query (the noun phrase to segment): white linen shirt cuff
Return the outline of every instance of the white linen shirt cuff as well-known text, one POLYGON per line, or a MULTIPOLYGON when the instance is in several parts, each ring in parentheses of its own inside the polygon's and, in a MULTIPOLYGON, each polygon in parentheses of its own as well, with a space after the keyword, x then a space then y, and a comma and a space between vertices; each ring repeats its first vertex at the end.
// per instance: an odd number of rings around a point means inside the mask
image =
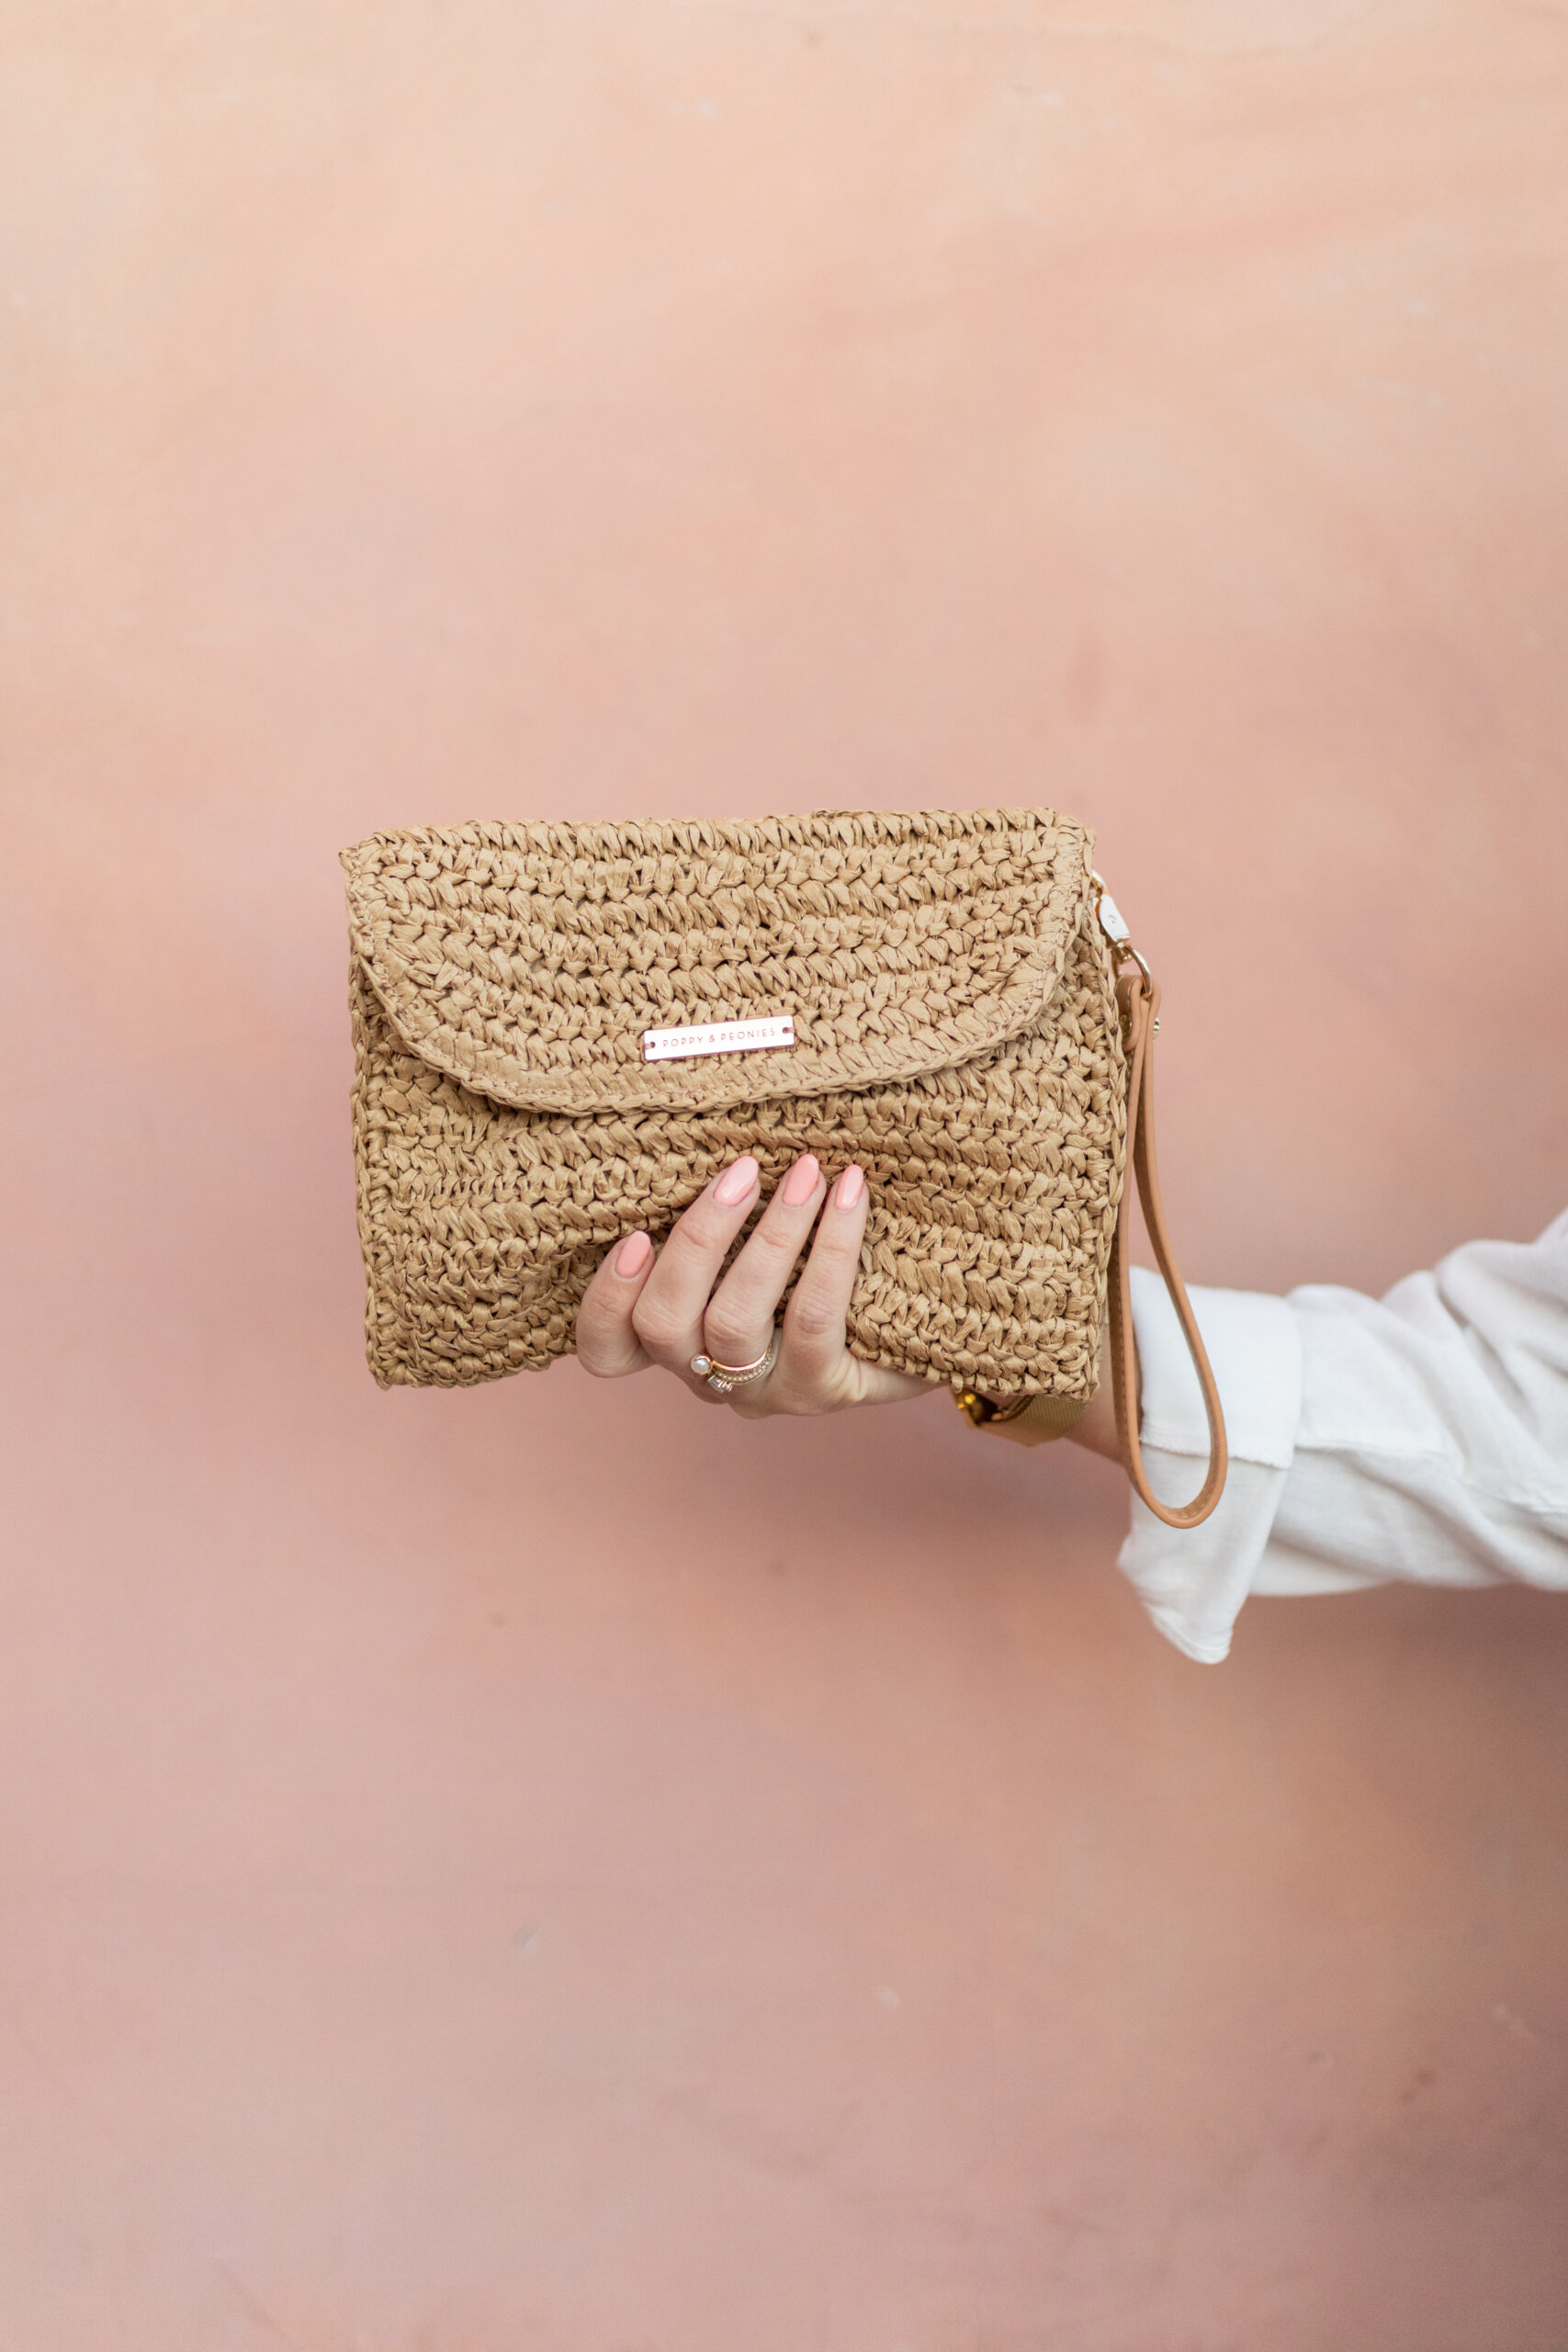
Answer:
MULTIPOLYGON (((1235 1618, 1249 1592, 1267 1589, 1258 1575, 1293 1455, 1302 1410, 1303 1350, 1297 1321, 1285 1299, 1265 1295, 1194 1287, 1190 1295, 1223 1402, 1231 1464, 1224 1493, 1213 1514, 1198 1528, 1172 1532, 1134 1497, 1132 1529, 1118 1559, 1156 1627, 1190 1658, 1216 1664, 1228 1655, 1235 1618)), ((1150 1485, 1161 1501, 1183 1502, 1197 1489, 1210 1448, 1201 1390, 1173 1308, 1161 1278, 1143 1269, 1132 1270, 1133 1309, 1142 1380, 1140 1430, 1150 1485)), ((1325 1589, 1319 1575, 1311 1589, 1325 1589)))

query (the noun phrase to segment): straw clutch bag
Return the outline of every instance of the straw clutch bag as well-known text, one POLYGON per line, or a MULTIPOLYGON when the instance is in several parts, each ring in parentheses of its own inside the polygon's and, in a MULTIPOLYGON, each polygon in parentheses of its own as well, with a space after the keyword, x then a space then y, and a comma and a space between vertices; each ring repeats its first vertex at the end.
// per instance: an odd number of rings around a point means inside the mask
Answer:
POLYGON ((730 823, 477 824, 378 834, 344 853, 353 953, 354 1124, 371 1370, 383 1385, 468 1385, 545 1365, 572 1350, 577 1304, 605 1250, 634 1228, 660 1237, 721 1167, 744 1151, 761 1161, 764 1193, 808 1148, 829 1181, 852 1159, 865 1170, 872 1204, 848 1335, 857 1356, 950 1385, 975 1420, 1024 1439, 1057 1434, 1093 1395, 1108 1302, 1119 1419, 1134 1483, 1164 1519, 1189 1525, 1213 1508, 1225 1471, 1218 1401, 1164 1232, 1147 1116, 1148 1057, 1158 996, 1095 876, 1087 829, 1046 808, 964 812, 828 812, 730 823), (1213 1450, 1203 1492, 1181 1511, 1156 1502, 1142 1474, 1124 1253, 1117 1246, 1129 1158, 1140 1177, 1147 1224, 1206 1390, 1213 1450))

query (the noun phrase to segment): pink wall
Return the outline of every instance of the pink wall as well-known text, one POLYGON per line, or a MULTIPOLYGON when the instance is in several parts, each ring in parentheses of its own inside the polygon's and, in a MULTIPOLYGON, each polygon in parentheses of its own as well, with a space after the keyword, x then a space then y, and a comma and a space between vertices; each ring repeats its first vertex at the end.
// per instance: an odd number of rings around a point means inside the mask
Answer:
POLYGON ((1565 30, 1552 12, 1396 0, 1019 0, 1017 6, 587 5, 56 5, 11 13, 0 132, 10 482, 6 624, 11 1528, 0 1649, 0 2335, 38 2352, 1539 2352, 1568 2341, 1568 1611, 1520 1593, 1252 1606, 1229 1667, 1200 1670, 1160 1645, 1112 1567, 1124 1505, 1103 1464, 984 1449, 942 1400, 830 1426, 734 1427, 645 1382, 593 1392, 571 1365, 474 1395, 378 1394, 362 1368, 337 847, 382 823, 1049 798, 1084 817, 1166 982, 1164 1159, 1190 1272, 1210 1281, 1385 1280, 1477 1230, 1527 1237, 1563 1201, 1565 30))

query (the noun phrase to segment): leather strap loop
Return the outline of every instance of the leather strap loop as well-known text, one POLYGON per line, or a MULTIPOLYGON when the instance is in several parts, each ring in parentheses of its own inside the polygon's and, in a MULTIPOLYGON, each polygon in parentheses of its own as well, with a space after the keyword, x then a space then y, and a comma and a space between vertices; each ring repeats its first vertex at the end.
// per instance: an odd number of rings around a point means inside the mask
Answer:
POLYGON ((1154 1137, 1151 1078, 1152 1044, 1160 999, 1158 987, 1136 963, 1120 975, 1116 989, 1129 1071, 1127 1099, 1129 1176, 1114 1236, 1109 1269, 1111 1376, 1119 1443, 1130 1480, 1142 1501, 1165 1525, 1189 1529, 1207 1520, 1218 1503, 1225 1482, 1228 1457, 1222 1406, 1201 1337, 1170 1245, 1160 1193, 1154 1137), (1148 1483, 1139 1437, 1138 1371, 1132 1310, 1129 1260, 1124 1239, 1132 1181, 1134 1175, 1148 1235, 1199 1380, 1208 1422, 1210 1452, 1207 1474, 1197 1497, 1182 1507, 1168 1506, 1156 1498, 1148 1483))

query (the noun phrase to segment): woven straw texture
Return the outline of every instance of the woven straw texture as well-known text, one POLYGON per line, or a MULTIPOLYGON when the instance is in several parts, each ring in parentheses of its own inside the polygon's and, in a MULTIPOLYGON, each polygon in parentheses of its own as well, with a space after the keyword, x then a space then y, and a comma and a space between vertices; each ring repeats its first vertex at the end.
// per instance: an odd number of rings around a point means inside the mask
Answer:
POLYGON ((873 1202, 850 1323, 850 1347, 866 1361, 1006 1396, 1091 1394, 1124 1160, 1125 1069, 1090 888, 1091 836, 1052 810, 793 815, 753 822, 562 826, 490 823, 379 834, 344 853, 353 950, 354 1124, 371 1370, 383 1385, 467 1385, 538 1367, 572 1350, 577 1303, 607 1246, 639 1227, 659 1239, 717 1170, 743 1150, 757 1156, 766 1193, 802 1150, 815 1150, 829 1181, 852 1159, 864 1167, 873 1202), (795 1046, 656 1064, 642 1060, 644 1030, 791 1014, 795 1046))

